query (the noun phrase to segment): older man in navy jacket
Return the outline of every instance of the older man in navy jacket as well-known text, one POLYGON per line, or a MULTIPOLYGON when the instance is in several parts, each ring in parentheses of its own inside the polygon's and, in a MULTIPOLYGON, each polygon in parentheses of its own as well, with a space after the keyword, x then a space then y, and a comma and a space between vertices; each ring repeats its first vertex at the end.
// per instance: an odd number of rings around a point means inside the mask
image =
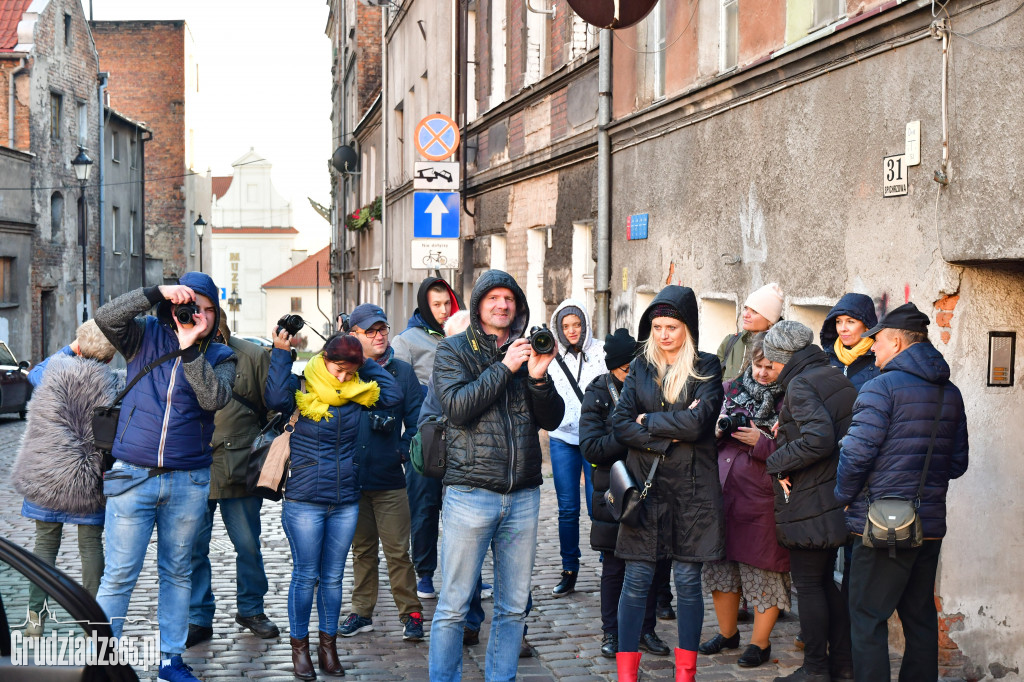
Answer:
POLYGON ((934 680, 938 677, 938 627, 933 595, 938 558, 946 527, 946 496, 950 480, 964 475, 968 465, 968 434, 963 400, 959 390, 949 381, 950 367, 927 337, 929 318, 910 303, 894 309, 863 336, 874 338, 873 351, 882 374, 864 385, 855 404, 852 424, 842 443, 835 497, 848 506, 845 514, 850 532, 863 534, 869 502, 884 496, 897 496, 918 502, 925 540, 920 548, 897 550, 893 558, 887 549, 874 549, 859 542, 854 544, 850 588, 851 627, 855 678, 860 682, 873 682, 890 678, 886 620, 898 610, 907 643, 899 677, 902 682, 934 680), (934 429, 934 446, 923 489, 918 493, 934 429))

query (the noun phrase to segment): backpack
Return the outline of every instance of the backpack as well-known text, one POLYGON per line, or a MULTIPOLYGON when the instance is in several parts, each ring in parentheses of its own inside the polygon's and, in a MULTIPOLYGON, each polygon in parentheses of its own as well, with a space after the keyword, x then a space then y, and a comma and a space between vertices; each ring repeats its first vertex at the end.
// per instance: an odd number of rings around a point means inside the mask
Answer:
POLYGON ((420 426, 410 442, 410 460, 416 472, 426 477, 439 479, 444 477, 447 460, 447 442, 445 432, 447 418, 432 415, 420 426))

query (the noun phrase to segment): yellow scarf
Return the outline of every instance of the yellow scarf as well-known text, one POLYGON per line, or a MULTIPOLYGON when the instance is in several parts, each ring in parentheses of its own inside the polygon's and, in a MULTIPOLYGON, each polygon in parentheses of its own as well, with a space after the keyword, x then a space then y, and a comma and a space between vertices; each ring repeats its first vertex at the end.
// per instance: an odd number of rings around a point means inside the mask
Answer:
POLYGON ((378 384, 374 381, 364 382, 359 379, 358 374, 354 374, 352 378, 343 383, 327 370, 323 356, 318 354, 308 362, 304 370, 307 392, 296 391, 296 404, 302 416, 317 422, 324 418, 330 419, 329 407, 343 405, 349 402, 355 402, 369 408, 377 402, 380 392, 378 384))
POLYGON ((869 338, 861 339, 853 348, 848 348, 843 344, 841 339, 837 338, 834 345, 835 352, 838 358, 844 365, 848 366, 852 364, 855 360, 869 351, 873 343, 873 339, 869 338))

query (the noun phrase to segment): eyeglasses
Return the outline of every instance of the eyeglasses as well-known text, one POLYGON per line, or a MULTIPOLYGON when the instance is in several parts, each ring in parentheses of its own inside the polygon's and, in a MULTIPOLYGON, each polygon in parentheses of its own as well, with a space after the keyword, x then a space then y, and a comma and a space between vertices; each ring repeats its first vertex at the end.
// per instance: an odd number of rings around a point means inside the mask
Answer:
POLYGON ((366 338, 373 339, 379 335, 386 336, 390 333, 390 326, 385 325, 384 327, 375 329, 366 330, 361 332, 366 338))

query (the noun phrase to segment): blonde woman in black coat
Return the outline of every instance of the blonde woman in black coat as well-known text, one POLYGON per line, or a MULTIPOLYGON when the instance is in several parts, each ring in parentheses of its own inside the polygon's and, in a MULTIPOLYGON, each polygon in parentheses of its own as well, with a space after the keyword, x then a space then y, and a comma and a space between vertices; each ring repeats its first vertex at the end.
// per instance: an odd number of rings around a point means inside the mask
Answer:
POLYGON ((637 648, 647 598, 658 559, 672 558, 677 596, 678 647, 675 651, 677 681, 693 682, 704 610, 701 583, 702 562, 724 559, 724 520, 714 430, 723 400, 721 365, 714 355, 697 352, 698 320, 696 297, 689 287, 670 286, 663 289, 643 314, 637 339, 644 345, 643 355, 634 360, 612 417, 616 438, 629 448, 625 465, 641 489, 655 461, 659 464, 650 489, 642 505, 640 522, 636 527, 620 524, 615 555, 627 562, 618 613, 619 645, 617 664, 619 681, 635 681, 640 658, 637 648))

